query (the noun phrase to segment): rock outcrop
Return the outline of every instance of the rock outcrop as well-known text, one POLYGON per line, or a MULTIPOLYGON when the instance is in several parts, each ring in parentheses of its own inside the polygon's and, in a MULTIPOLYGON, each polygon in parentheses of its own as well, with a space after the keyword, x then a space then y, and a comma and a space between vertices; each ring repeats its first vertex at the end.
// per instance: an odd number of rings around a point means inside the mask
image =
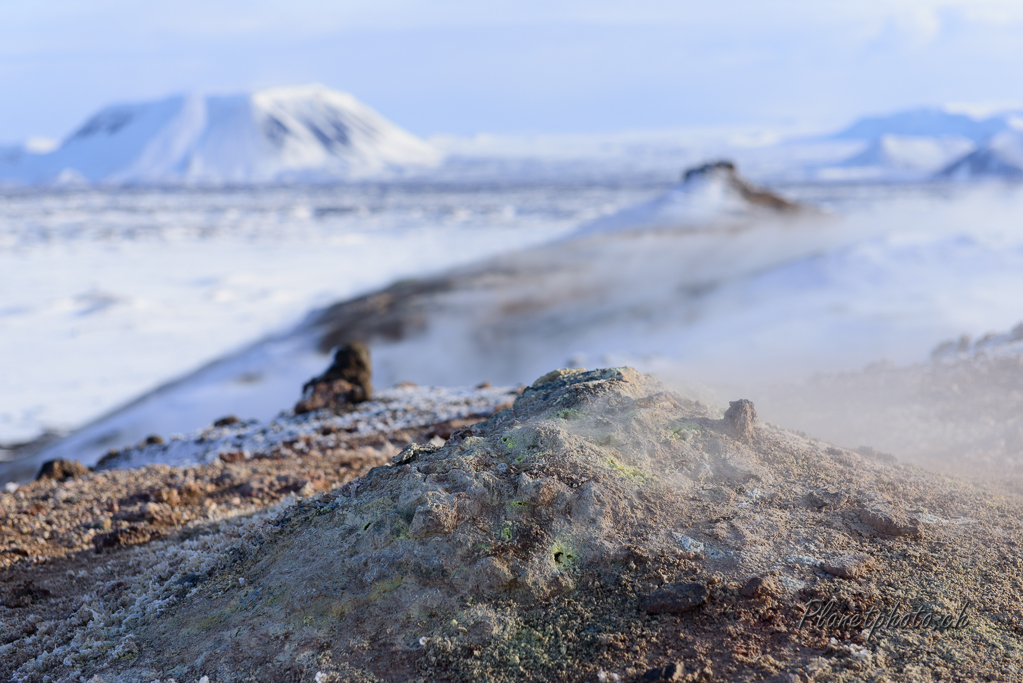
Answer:
POLYGON ((372 397, 371 364, 369 348, 359 342, 351 342, 343 345, 336 351, 332 365, 321 375, 312 379, 303 386, 303 396, 294 409, 296 415, 326 408, 341 412, 349 409, 354 405, 368 400, 372 397))
POLYGON ((688 169, 682 175, 683 184, 695 182, 700 179, 717 175, 723 176, 728 186, 752 206, 757 206, 781 212, 793 212, 804 210, 808 208, 767 189, 754 185, 739 175, 736 165, 732 161, 722 160, 708 163, 688 169))
POLYGON ((84 475, 90 472, 89 468, 77 461, 72 461, 60 459, 54 459, 43 463, 37 476, 36 479, 52 479, 58 481, 64 481, 70 478, 76 478, 84 475))

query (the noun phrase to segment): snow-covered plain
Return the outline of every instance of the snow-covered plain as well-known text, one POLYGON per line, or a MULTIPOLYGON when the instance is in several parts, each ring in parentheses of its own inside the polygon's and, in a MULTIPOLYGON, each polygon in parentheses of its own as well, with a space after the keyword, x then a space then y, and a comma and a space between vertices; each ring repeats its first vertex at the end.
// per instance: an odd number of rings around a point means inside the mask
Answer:
MULTIPOLYGON (((135 190, 11 191, 0 196, 0 434, 0 444, 30 439, 47 429, 72 429, 167 381, 264 336, 290 328, 314 308, 385 285, 397 279, 436 272, 456 264, 553 239, 584 221, 658 191, 650 187, 461 186, 457 188, 368 184, 339 187, 262 188, 257 190, 135 190)), ((282 388, 279 408, 296 400, 299 386, 282 388)), ((322 358, 314 357, 309 372, 319 372, 322 358)), ((242 415, 264 418, 273 413, 242 415)))

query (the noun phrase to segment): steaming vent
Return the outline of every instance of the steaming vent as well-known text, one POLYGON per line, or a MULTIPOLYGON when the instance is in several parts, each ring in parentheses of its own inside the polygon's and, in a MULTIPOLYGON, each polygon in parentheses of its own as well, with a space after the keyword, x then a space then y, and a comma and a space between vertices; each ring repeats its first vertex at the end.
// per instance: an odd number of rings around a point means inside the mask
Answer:
MULTIPOLYGON (((719 644, 723 627, 737 643, 757 637, 768 614, 797 614, 808 596, 838 594, 843 586, 869 585, 878 599, 894 599, 892 589, 928 591, 937 597, 928 609, 950 613, 974 579, 990 584, 991 576, 957 572, 905 573, 904 555, 924 542, 944 546, 987 542, 964 513, 976 504, 933 477, 863 453, 848 451, 759 422, 752 402, 738 399, 724 412, 685 398, 630 368, 550 371, 524 390, 511 407, 453 433, 444 445, 409 446, 392 462, 324 496, 304 501, 239 543, 206 553, 225 552, 230 561, 206 561, 212 568, 179 604, 169 598, 167 616, 140 623, 131 638, 142 646, 135 658, 108 656, 106 672, 126 680, 173 669, 178 679, 196 680, 207 671, 218 671, 218 680, 280 680, 299 661, 309 680, 437 680, 508 680, 527 670, 535 680, 713 680, 735 662, 719 644), (638 655, 635 664, 623 664, 617 638, 638 655), (680 660, 676 652, 693 642, 707 645, 680 660)), ((789 625, 786 668, 817 661, 823 626, 800 631, 789 625)), ((952 647, 958 640, 947 637, 934 647, 952 647)), ((153 586, 175 585, 174 575, 153 586)))
POLYGON ((785 216, 810 210, 805 207, 770 190, 759 187, 742 177, 732 161, 718 160, 690 168, 683 172, 680 183, 662 195, 650 201, 601 218, 581 227, 574 236, 642 230, 692 230, 712 228, 760 219, 785 216))

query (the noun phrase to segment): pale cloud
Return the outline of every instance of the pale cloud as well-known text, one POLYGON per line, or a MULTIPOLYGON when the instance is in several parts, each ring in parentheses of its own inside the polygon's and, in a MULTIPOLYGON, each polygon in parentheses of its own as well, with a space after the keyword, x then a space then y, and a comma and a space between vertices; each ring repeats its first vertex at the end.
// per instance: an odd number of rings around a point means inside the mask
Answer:
POLYGON ((915 47, 919 47, 933 42, 938 36, 941 30, 941 21, 935 8, 926 7, 916 7, 904 12, 897 16, 896 20, 907 35, 911 45, 915 47))

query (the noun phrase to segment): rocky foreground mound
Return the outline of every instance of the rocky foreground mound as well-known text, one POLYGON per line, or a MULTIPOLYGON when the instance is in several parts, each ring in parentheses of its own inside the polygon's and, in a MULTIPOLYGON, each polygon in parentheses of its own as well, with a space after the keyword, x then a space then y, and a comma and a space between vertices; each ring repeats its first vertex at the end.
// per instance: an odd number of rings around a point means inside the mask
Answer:
MULTIPOLYGON (((668 391, 653 379, 622 368, 596 371, 555 371, 539 379, 507 409, 452 434, 444 445, 409 446, 393 461, 341 487, 276 511, 163 545, 138 546, 134 560, 94 567, 97 580, 63 621, 25 618, 0 649, 0 660, 16 663, 13 680, 174 681, 610 681, 1007 680, 1020 675, 1020 503, 880 457, 850 452, 758 422, 753 404, 737 400, 723 415, 668 391)), ((17 622, 5 612, 5 629, 17 622)))

